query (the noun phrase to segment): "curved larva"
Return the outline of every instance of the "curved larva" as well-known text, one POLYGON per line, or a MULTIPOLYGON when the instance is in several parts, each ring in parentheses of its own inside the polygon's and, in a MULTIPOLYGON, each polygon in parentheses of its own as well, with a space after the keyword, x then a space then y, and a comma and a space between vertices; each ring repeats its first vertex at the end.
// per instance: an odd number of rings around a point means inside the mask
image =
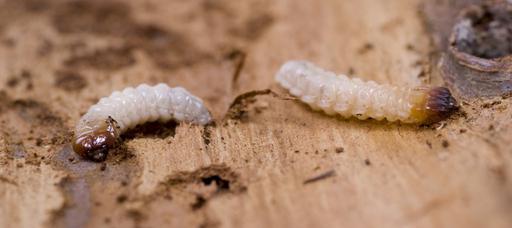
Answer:
POLYGON ((377 120, 400 121, 407 123, 432 123, 446 118, 457 109, 457 102, 446 87, 429 87, 423 86, 412 88, 400 88, 388 85, 380 85, 373 81, 363 81, 358 78, 349 78, 344 75, 338 75, 320 68, 309 62, 303 61, 289 61, 283 65, 276 75, 276 80, 293 95, 298 97, 314 109, 321 110, 330 115, 338 114, 346 118, 354 116, 360 119, 372 118, 377 120))
POLYGON ((209 112, 200 99, 192 95, 186 90, 180 87, 171 88, 165 84, 161 83, 153 87, 143 84, 135 88, 129 87, 121 91, 115 91, 108 97, 101 98, 98 103, 92 106, 85 115, 82 116, 76 127, 73 142, 73 147, 74 151, 86 158, 96 161, 101 161, 105 160, 109 149, 114 147, 120 136, 123 132, 140 124, 151 121, 168 121, 171 119, 196 124, 204 125, 210 122, 212 119, 209 112))

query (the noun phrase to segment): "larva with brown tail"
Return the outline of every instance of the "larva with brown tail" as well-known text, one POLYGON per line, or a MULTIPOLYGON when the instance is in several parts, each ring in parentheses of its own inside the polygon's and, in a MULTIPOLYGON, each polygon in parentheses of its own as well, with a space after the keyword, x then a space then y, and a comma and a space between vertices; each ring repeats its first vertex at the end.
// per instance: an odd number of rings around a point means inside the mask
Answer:
POLYGON ((315 110, 321 110, 330 115, 338 114, 346 118, 353 116, 362 120, 372 118, 377 120, 400 121, 407 123, 433 123, 446 118, 458 109, 457 102, 446 87, 431 87, 423 86, 412 88, 403 88, 387 85, 380 85, 373 81, 363 81, 358 78, 349 78, 344 75, 338 75, 320 68, 309 62, 303 61, 289 61, 283 65, 276 75, 276 80, 293 95, 298 97, 315 110))
POLYGON ((99 102, 91 107, 86 114, 82 116, 77 125, 74 133, 73 144, 74 151, 85 158, 95 161, 104 161, 108 154, 109 149, 115 147, 121 134, 127 130, 145 122, 156 121, 168 121, 172 119, 185 122, 202 125, 209 123, 212 119, 209 112, 200 99, 192 95, 186 90, 180 87, 171 88, 165 84, 161 83, 153 87, 143 84, 135 88, 129 87, 121 91, 115 91, 108 97, 101 98, 99 102))

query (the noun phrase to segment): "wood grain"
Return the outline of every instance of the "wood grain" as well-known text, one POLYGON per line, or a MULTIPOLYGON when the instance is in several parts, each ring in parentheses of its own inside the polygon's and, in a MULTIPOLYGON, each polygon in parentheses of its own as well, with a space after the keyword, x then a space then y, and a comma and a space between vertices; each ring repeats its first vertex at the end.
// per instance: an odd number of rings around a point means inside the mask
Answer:
POLYGON ((417 0, 376 1, 372 0, 242 1, 217 0, 167 1, 158 0, 136 1, 44 1, 0 1, 0 120, 2 124, 0 142, 0 227, 386 227, 512 227, 512 152, 509 143, 512 138, 510 99, 497 98, 465 100, 462 107, 465 113, 433 127, 422 127, 382 122, 337 119, 313 111, 296 101, 283 98, 288 95, 274 83, 274 74, 282 63, 291 59, 306 59, 331 70, 381 82, 409 86, 425 83, 444 84, 437 75, 428 73, 428 69, 436 66, 430 57, 435 50, 418 10, 421 2, 417 0), (144 126, 130 133, 104 164, 91 163, 78 158, 70 148, 69 141, 74 124, 89 106, 112 91, 139 84, 158 82, 182 86, 203 99, 217 120, 215 125, 206 127, 173 124, 144 126), (270 89, 280 95, 251 97, 235 110, 241 115, 234 119, 224 117, 234 98, 246 91, 270 89), (303 182, 327 172, 335 172, 328 177, 308 184, 303 182), (239 69, 241 55, 245 56, 243 68, 239 69))

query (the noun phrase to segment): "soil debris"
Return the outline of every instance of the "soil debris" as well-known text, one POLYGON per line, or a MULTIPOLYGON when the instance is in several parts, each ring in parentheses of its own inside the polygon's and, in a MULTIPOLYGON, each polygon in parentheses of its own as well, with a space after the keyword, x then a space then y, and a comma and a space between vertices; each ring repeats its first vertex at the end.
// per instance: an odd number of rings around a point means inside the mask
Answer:
POLYGON ((86 87, 88 83, 87 82, 82 75, 75 71, 67 70, 62 70, 57 72, 56 71, 55 78, 55 83, 54 81, 55 86, 69 92, 78 91, 79 91, 86 87))
POLYGON ((128 199, 128 197, 126 195, 122 194, 117 197, 116 198, 117 203, 121 204, 127 201, 128 199))
POLYGON ((311 178, 306 179, 303 183, 304 185, 313 183, 318 181, 323 180, 327 178, 334 177, 336 174, 335 170, 330 170, 328 171, 323 173, 319 175, 315 176, 311 178))
POLYGON ((176 133, 176 128, 179 124, 175 121, 172 120, 165 123, 158 122, 151 122, 145 123, 127 131, 121 136, 123 140, 130 140, 136 138, 142 137, 157 138, 164 139, 170 137, 174 137, 176 133))
POLYGON ((196 199, 195 201, 191 206, 192 210, 197 210, 201 208, 206 204, 207 200, 202 196, 198 195, 197 197, 196 195, 196 199))
POLYGON ((455 26, 451 44, 460 52, 467 53, 474 56, 485 59, 497 59, 512 54, 512 8, 507 3, 503 4, 492 4, 489 3, 478 6, 470 6, 463 11, 463 16, 455 26))
POLYGON ((258 40, 269 28, 273 24, 275 20, 272 14, 268 13, 262 13, 260 14, 256 14, 247 19, 243 26, 234 28, 232 32, 234 35, 250 41, 258 40))
POLYGON ((139 23, 133 18, 131 8, 127 5, 120 2, 75 1, 59 5, 53 17, 53 23, 59 32, 65 34, 90 33, 98 35, 118 37, 124 40, 124 48, 116 50, 105 50, 88 56, 76 57, 78 60, 68 60, 68 64, 77 64, 94 65, 97 69, 110 70, 115 70, 134 64, 134 60, 130 55, 132 47, 140 49, 146 52, 153 62, 159 67, 165 69, 175 69, 179 67, 192 65, 212 58, 206 53, 198 49, 187 37, 180 33, 168 29, 164 29, 156 25, 139 23), (129 54, 120 59, 116 59, 124 53, 129 54), (103 62, 99 60, 106 60, 103 62))
POLYGON ((203 142, 207 147, 210 144, 211 140, 211 134, 213 129, 216 126, 214 122, 210 124, 204 126, 203 129, 202 134, 203 142))
POLYGON ((373 44, 368 42, 369 43, 365 43, 358 51, 359 54, 362 55, 363 55, 371 51, 375 48, 373 44))
POLYGON ((233 74, 232 81, 233 87, 237 87, 236 86, 242 70, 245 64, 245 62, 247 55, 245 52, 237 49, 236 49, 232 51, 225 57, 228 59, 234 62, 235 66, 235 69, 233 74))
POLYGON ((67 67, 74 68, 78 67, 85 68, 92 68, 100 70, 112 71, 121 69, 135 64, 135 59, 133 56, 131 47, 123 47, 117 48, 109 47, 105 49, 96 50, 92 53, 78 56, 74 56, 64 61, 64 63, 67 67))
POLYGON ((18 185, 15 181, 8 178, 4 176, 0 175, 0 182, 1 182, 9 184, 16 186, 18 186, 18 185))
POLYGON ((266 90, 255 90, 244 93, 237 96, 231 104, 225 116, 225 119, 246 119, 247 117, 247 106, 248 106, 256 101, 255 97, 263 95, 271 95, 275 97, 279 97, 277 94, 269 89, 264 89, 266 90))
POLYGON ((447 140, 443 140, 442 143, 442 147, 445 148, 449 147, 449 142, 447 140))

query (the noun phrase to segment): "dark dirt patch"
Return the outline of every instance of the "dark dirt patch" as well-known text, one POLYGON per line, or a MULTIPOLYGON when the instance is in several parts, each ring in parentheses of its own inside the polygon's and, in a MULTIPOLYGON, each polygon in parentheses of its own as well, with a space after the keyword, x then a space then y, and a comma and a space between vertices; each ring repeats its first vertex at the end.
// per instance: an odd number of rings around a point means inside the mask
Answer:
POLYGON ((170 121, 165 123, 157 122, 149 122, 138 126, 134 128, 129 130, 121 136, 124 140, 128 140, 140 137, 159 138, 163 139, 169 137, 174 137, 176 132, 176 128, 178 125, 178 123, 174 121, 170 121))
POLYGON ((125 4, 109 1, 100 2, 98 1, 71 1, 57 6, 53 16, 53 24, 57 31, 65 34, 80 33, 91 33, 103 35, 118 35, 129 34, 133 26, 134 26, 133 21, 130 17, 131 12, 129 7, 125 4))
POLYGON ((359 54, 362 55, 363 55, 375 49, 374 45, 371 43, 365 43, 358 51, 359 54))
POLYGON ((79 56, 74 56, 66 60, 65 60, 64 64, 68 67, 72 68, 79 67, 91 68, 101 70, 112 71, 121 69, 132 65, 135 63, 135 59, 132 53, 132 48, 128 47, 114 48, 109 47, 109 48, 94 51, 93 53, 79 56))
MULTIPOLYGON (((58 7, 53 17, 53 23, 55 28, 60 32, 64 34, 89 33, 112 36, 124 39, 126 46, 137 48, 144 50, 156 65, 165 69, 175 69, 182 66, 187 66, 207 60, 211 59, 210 55, 196 48, 194 44, 190 42, 186 36, 177 32, 164 29, 155 25, 138 23, 132 18, 130 8, 126 5, 119 2, 105 2, 77 1, 63 4, 58 7)), ((121 63, 111 64, 104 64, 111 66, 117 66, 131 63, 130 59, 125 58, 121 63)), ((103 57, 111 60, 107 54, 103 53, 103 57)), ((103 70, 106 66, 100 65, 103 70)), ((90 57, 88 62, 93 61, 90 57)), ((99 62, 95 62, 97 67, 99 62)), ((116 53, 107 53, 111 55, 116 53)))
POLYGON ((87 86, 87 82, 81 74, 75 71, 67 70, 63 70, 56 72, 55 77, 55 83, 54 81, 55 86, 68 92, 79 91, 86 87, 87 86))
POLYGON ((196 195, 196 200, 191 206, 192 210, 196 210, 200 209, 206 204, 207 200, 202 196, 198 195, 197 197, 196 195))
POLYGON ((0 113, 4 112, 8 107, 10 102, 11 102, 11 98, 4 90, 0 90, 0 113))
POLYGON ((13 1, 4 1, 0 2, 0 34, 2 31, 2 29, 9 26, 9 24, 21 18, 34 17, 35 14, 43 12, 47 10, 51 7, 51 1, 27 0, 17 0, 13 1))
POLYGON ((201 6, 202 10, 207 13, 220 13, 225 16, 234 16, 233 12, 224 4, 220 1, 216 0, 204 0, 203 2, 202 0, 201 6))
POLYGON ((449 147, 450 144, 449 143, 447 140, 442 140, 442 144, 441 142, 443 148, 445 148, 449 147))
MULTIPOLYGON (((7 104, 7 108, 16 111, 19 117, 25 121, 32 124, 45 125, 51 125, 60 127, 64 126, 62 119, 56 115, 45 105, 37 101, 29 99, 19 99, 17 100, 13 100, 7 104)), ((0 100, 9 100, 9 97, 4 97, 0 100)), ((5 94, 0 96, 6 96, 5 94)))
POLYGON ((512 54, 512 7, 503 5, 489 5, 485 4, 480 7, 476 6, 468 9, 467 13, 463 19, 459 21, 455 28, 456 35, 454 39, 455 44, 460 51, 479 57, 487 59, 500 58, 512 54))
POLYGON ((246 120, 247 118, 247 106, 248 106, 256 101, 255 97, 258 96, 265 95, 269 95, 276 96, 278 95, 269 89, 265 89, 267 90, 257 90, 251 91, 238 95, 231 104, 225 116, 225 118, 229 119, 233 119, 246 120))
POLYGON ((6 84, 8 87, 13 88, 19 86, 24 85, 25 89, 27 90, 31 90, 33 87, 32 76, 31 72, 25 69, 23 69, 19 74, 11 76, 7 81, 6 84))
POLYGON ((18 2, 22 8, 23 9, 29 12, 36 13, 42 12, 48 10, 51 6, 51 2, 49 1, 29 0, 19 0, 18 2))
POLYGON ((4 176, 0 175, 0 182, 16 186, 18 186, 18 184, 13 180, 11 180, 11 179, 4 176))
POLYGON ((213 176, 209 176, 201 178, 202 183, 206 185, 210 185, 214 183, 215 183, 219 191, 226 191, 230 190, 230 181, 227 180, 222 178, 218 175, 211 175, 213 176))
MULTIPOLYGON (((262 37, 274 23, 276 20, 274 15, 268 10, 268 6, 263 4, 252 4, 250 12, 245 14, 240 11, 233 8, 231 2, 233 1, 213 0, 203 0, 201 6, 201 10, 192 14, 197 18, 212 28, 218 30, 220 29, 226 32, 221 36, 226 37, 237 38, 244 42, 252 42, 256 41, 262 37)), ((248 4, 255 3, 258 1, 247 1, 248 4)))
POLYGON ((187 37, 179 33, 169 30, 165 30, 154 25, 137 25, 128 38, 128 43, 143 50, 148 54, 155 64, 161 68, 172 69, 182 66, 189 66, 207 60, 212 60, 213 57, 206 53, 196 48, 187 38, 187 37))
POLYGON ((244 22, 243 26, 233 29, 232 32, 235 36, 245 39, 249 41, 253 41, 258 39, 268 30, 275 20, 273 15, 265 12, 266 13, 254 14, 244 22))
POLYGON ((0 118, 2 125, 1 132, 3 132, 7 147, 7 152, 11 158, 19 158, 23 157, 27 158, 27 163, 38 165, 48 155, 44 153, 40 155, 32 152, 28 153, 26 148, 39 147, 43 145, 61 145, 69 141, 71 135, 65 125, 62 119, 52 111, 44 104, 38 101, 30 99, 13 99, 4 92, 0 92, 0 118))
POLYGON ((100 171, 104 171, 108 168, 107 167, 106 163, 102 163, 100 166, 100 171))
POLYGON ((117 197, 116 198, 117 203, 121 204, 127 201, 128 199, 128 197, 126 195, 122 194, 117 197))
MULTIPOLYGON (((212 165, 192 171, 187 171, 177 172, 168 177, 166 181, 162 182, 152 194, 142 198, 133 198, 133 200, 141 202, 143 206, 139 208, 147 208, 154 204, 171 204, 182 207, 182 210, 186 210, 201 218, 204 222, 205 226, 219 224, 203 213, 203 209, 207 206, 210 201, 218 197, 227 197, 240 194, 246 191, 246 187, 242 183, 240 176, 229 167, 223 164, 218 165, 212 165)), ((135 220, 136 223, 140 222, 145 219, 148 219, 150 215, 137 209, 136 213, 128 211, 126 215, 135 220)))
POLYGON ((481 105, 481 109, 482 108, 486 109, 491 108, 502 103, 501 101, 490 101, 492 102, 487 102, 481 105))
POLYGON ((7 86, 10 87, 16 87, 19 83, 19 79, 16 77, 12 77, 8 79, 6 83, 7 86))
POLYGON ((196 183, 200 183, 206 186, 214 184, 218 193, 223 192, 230 192, 235 193, 244 192, 246 188, 239 180, 239 175, 235 172, 231 170, 228 166, 222 165, 212 165, 210 166, 201 168, 192 172, 179 172, 170 176, 164 184, 168 186, 176 186, 185 184, 196 183))
MULTIPOLYGON (((91 33, 97 35, 110 36, 123 39, 126 46, 143 50, 159 68, 169 70, 184 67, 207 61, 216 61, 221 53, 209 53, 198 48, 186 34, 169 28, 163 28, 157 25, 137 22, 132 16, 132 12, 129 6, 120 2, 84 1, 62 3, 56 8, 52 18, 53 24, 56 30, 64 34, 91 33)), ((259 10, 246 19, 239 25, 228 25, 231 23, 222 23, 221 27, 228 27, 226 36, 232 36, 249 41, 254 41, 261 37, 275 21, 274 16, 268 12, 259 10)), ((223 2, 205 1, 202 5, 202 10, 205 14, 196 15, 207 23, 211 18, 212 14, 221 13, 218 21, 232 22, 234 17, 238 17, 236 13, 231 10, 223 2)), ((94 65, 104 69, 108 67, 102 65, 99 59, 94 65)), ((122 63, 128 64, 131 59, 124 59, 122 63)), ((89 63, 94 59, 89 58, 89 63)))
POLYGON ((215 123, 210 124, 206 125, 205 125, 202 132, 203 143, 207 146, 210 144, 211 140, 211 135, 213 128, 217 127, 216 126, 215 123))
MULTIPOLYGON (((130 209, 126 212, 126 216, 131 219, 137 224, 138 224, 144 220, 146 219, 146 215, 139 210, 134 209, 130 209)), ((140 227, 138 226, 137 226, 135 227, 140 227)))
POLYGON ((166 181, 162 183, 165 188, 163 192, 165 193, 169 192, 169 190, 181 192, 182 199, 176 199, 179 200, 185 200, 187 197, 192 199, 189 203, 191 209, 194 211, 201 209, 208 203, 208 201, 220 195, 227 194, 238 194, 246 191, 246 187, 241 183, 239 175, 227 166, 220 164, 222 165, 213 165, 190 172, 179 172, 169 177, 166 181))
POLYGON ((512 81, 511 77, 512 63, 509 56, 511 50, 509 41, 511 37, 510 24, 503 24, 510 20, 510 4, 503 1, 489 1, 483 4, 477 0, 459 0, 453 1, 442 0, 438 1, 426 1, 423 5, 422 13, 438 50, 445 55, 437 55, 438 60, 437 67, 433 68, 435 74, 439 73, 450 87, 454 89, 455 93, 466 98, 501 96, 512 92, 512 81), (509 13, 496 13, 509 11, 509 13))
POLYGON ((124 162, 132 161, 136 160, 136 152, 132 149, 128 147, 124 143, 120 143, 116 148, 110 150, 109 153, 109 157, 108 157, 106 162, 109 163, 117 165, 122 164, 124 164, 124 162))

